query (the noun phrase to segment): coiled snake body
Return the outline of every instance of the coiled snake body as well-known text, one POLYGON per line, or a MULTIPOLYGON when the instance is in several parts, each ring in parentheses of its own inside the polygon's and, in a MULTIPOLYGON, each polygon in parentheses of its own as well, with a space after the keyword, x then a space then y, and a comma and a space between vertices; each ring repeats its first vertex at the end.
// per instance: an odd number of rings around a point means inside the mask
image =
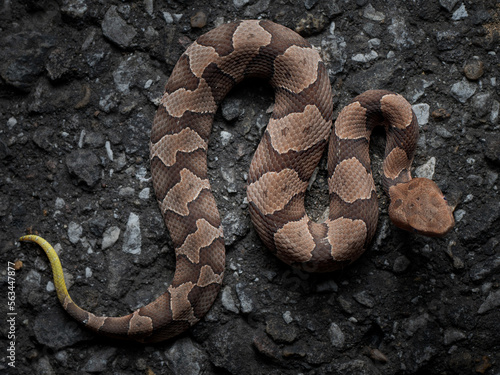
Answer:
POLYGON ((40 243, 51 259, 59 299, 70 315, 90 329, 108 336, 145 342, 155 342, 173 337, 193 325, 209 310, 217 295, 223 279, 225 256, 222 226, 207 176, 207 145, 214 115, 220 102, 235 84, 249 77, 267 78, 276 92, 274 111, 250 166, 247 194, 252 221, 264 244, 286 263, 311 271, 330 271, 351 263, 360 256, 374 235, 378 216, 376 193, 370 167, 368 148, 371 131, 377 125, 386 126, 387 140, 383 170, 383 187, 391 199, 389 211, 392 220, 400 227, 428 235, 443 235, 453 226, 453 216, 439 188, 429 179, 411 179, 410 170, 418 135, 418 125, 409 103, 400 96, 386 91, 369 91, 357 97, 339 114, 332 133, 332 94, 326 69, 315 49, 295 32, 269 21, 250 20, 226 24, 203 35, 188 48, 178 61, 170 77, 155 118, 151 134, 151 169, 156 197, 176 249, 176 269, 172 283, 166 292, 151 303, 124 317, 99 317, 78 307, 70 298, 65 286, 59 261, 48 243, 36 236, 26 236, 21 239, 40 243), (304 195, 312 174, 329 140, 328 163, 330 204, 329 218, 323 223, 311 222, 304 211, 304 195))

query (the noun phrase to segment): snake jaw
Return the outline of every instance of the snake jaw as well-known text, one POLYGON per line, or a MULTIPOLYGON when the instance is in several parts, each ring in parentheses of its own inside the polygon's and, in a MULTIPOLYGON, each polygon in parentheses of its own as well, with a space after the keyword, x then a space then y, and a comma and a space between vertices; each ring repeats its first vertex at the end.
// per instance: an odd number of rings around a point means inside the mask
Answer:
POLYGON ((392 221, 398 227, 410 231, 414 231, 420 234, 434 237, 439 236, 443 236, 451 230, 454 225, 453 210, 448 204, 443 194, 437 185, 431 180, 424 178, 415 178, 410 181, 392 186, 389 191, 391 202, 389 208, 389 214, 392 221))

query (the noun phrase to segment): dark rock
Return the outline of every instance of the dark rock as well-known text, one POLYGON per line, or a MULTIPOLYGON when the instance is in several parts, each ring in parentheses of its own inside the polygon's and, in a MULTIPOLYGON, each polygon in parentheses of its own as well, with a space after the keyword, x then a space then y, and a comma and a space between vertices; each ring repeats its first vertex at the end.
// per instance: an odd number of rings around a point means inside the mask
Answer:
POLYGON ((304 5, 307 10, 311 10, 318 2, 320 0, 305 0, 304 5))
POLYGON ((3 52, 0 58, 0 73, 3 79, 9 84, 19 89, 28 91, 36 82, 39 75, 44 71, 45 61, 52 47, 56 46, 56 39, 54 36, 32 31, 30 32, 21 32, 17 34, 12 34, 0 41, 0 48, 3 52))
POLYGON ((252 347, 252 340, 247 339, 248 335, 252 336, 252 331, 249 326, 240 319, 234 319, 224 325, 219 327, 208 339, 207 348, 211 355, 211 360, 215 366, 219 367, 232 374, 250 374, 254 372, 253 367, 255 364, 254 355, 254 351, 252 347), (233 360, 237 358, 242 360, 233 360))
POLYGON ((87 0, 63 0, 62 2, 61 11, 63 14, 76 19, 80 19, 84 17, 88 9, 87 0))
POLYGON ((133 26, 129 25, 126 21, 121 18, 117 11, 117 7, 113 5, 109 8, 104 17, 102 24, 102 29, 104 36, 114 43, 120 47, 124 49, 131 47, 134 39, 137 33, 133 26))
POLYGON ((386 60, 384 61, 377 62, 367 70, 363 70, 349 76, 346 81, 345 84, 349 90, 351 90, 356 94, 360 94, 368 89, 375 89, 381 87, 387 87, 388 82, 392 81, 392 78, 400 73, 395 62, 392 60, 386 60))
POLYGON ((83 367, 84 371, 92 373, 100 373, 104 371, 108 368, 109 361, 115 356, 117 349, 112 347, 106 348, 99 350, 93 354, 89 360, 85 364, 83 367))
POLYGON ((87 186, 91 188, 95 186, 101 177, 101 163, 99 158, 91 150, 79 149, 67 155, 66 160, 66 164, 68 171, 78 179, 78 183, 83 182, 87 186))
POLYGON ((192 375, 204 374, 209 366, 208 357, 206 353, 193 343, 191 339, 186 337, 176 340, 173 344, 165 353, 169 369, 176 374, 194 374, 192 375))
POLYGON ((59 305, 58 307, 41 313, 36 316, 33 327, 34 333, 37 340, 40 344, 45 345, 54 350, 58 350, 93 338, 94 336, 90 331, 82 329, 59 305))
POLYGON ((274 316, 266 320, 266 333, 271 336, 273 340, 277 343, 291 343, 295 341, 297 337, 298 333, 297 328, 292 324, 286 324, 282 318, 274 316))
POLYGON ((40 127, 35 130, 33 137, 33 142, 38 146, 43 149, 47 151, 51 150, 54 147, 52 141, 52 137, 54 133, 54 129, 47 127, 40 127))
POLYGON ((442 51, 451 50, 456 47, 459 42, 461 37, 459 31, 449 30, 447 31, 438 31, 436 34, 437 45, 438 49, 442 51))
POLYGON ((46 66, 47 71, 50 79, 54 81, 66 79, 74 72, 78 70, 79 61, 73 59, 74 53, 73 51, 64 50, 60 48, 55 48, 48 56, 46 66))
POLYGON ((486 136, 485 150, 485 154, 486 158, 497 165, 500 165, 500 136, 496 134, 494 134, 487 137, 486 136))
POLYGON ((274 360, 278 360, 282 357, 281 352, 278 346, 264 334, 259 334, 254 337, 253 344, 256 349, 262 354, 266 357, 274 360))
POLYGON ((0 160, 7 160, 11 158, 12 156, 12 154, 9 148, 5 142, 1 139, 0 140, 0 160))

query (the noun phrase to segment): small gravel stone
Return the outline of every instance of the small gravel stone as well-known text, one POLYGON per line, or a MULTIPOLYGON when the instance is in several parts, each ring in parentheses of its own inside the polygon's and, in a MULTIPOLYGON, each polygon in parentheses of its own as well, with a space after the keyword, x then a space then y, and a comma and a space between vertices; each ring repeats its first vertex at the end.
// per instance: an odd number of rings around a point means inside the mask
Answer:
POLYGON ((117 7, 113 5, 108 10, 105 15, 101 26, 102 26, 103 35, 111 41, 116 44, 120 47, 125 49, 132 46, 132 42, 135 37, 137 33, 133 26, 129 25, 126 21, 121 18, 117 11, 117 7))
POLYGON ((428 104, 424 103, 420 103, 412 106, 412 108, 417 118, 419 126, 422 126, 428 124, 430 106, 428 104))
POLYGON ((108 365, 109 360, 114 356, 117 350, 116 348, 106 348, 93 353, 91 357, 83 367, 83 371, 94 373, 99 373, 105 371, 108 365))
POLYGON ((479 93, 473 96, 471 102, 472 105, 475 111, 477 117, 482 117, 489 113, 491 109, 492 105, 492 99, 490 93, 486 92, 482 93, 479 93))
POLYGON ((445 139, 449 139, 453 137, 453 134, 447 130, 447 129, 442 126, 438 126, 435 128, 436 134, 437 134, 443 138, 445 139))
POLYGON ((478 58, 474 58, 470 60, 469 60, 464 67, 464 73, 468 80, 478 80, 484 73, 484 63, 480 60, 478 58))
POLYGON ((296 339, 298 334, 298 330, 294 325, 290 325, 286 323, 282 320, 275 317, 272 317, 266 321, 266 333, 270 335, 273 340, 277 343, 284 343, 288 344, 293 343, 296 339))
POLYGON ((10 130, 16 125, 18 121, 17 121, 15 117, 10 117, 7 122, 7 125, 10 130))
POLYGON ((332 279, 331 279, 318 283, 316 286, 316 292, 320 293, 329 292, 337 292, 338 290, 338 286, 336 282, 332 279))
POLYGON ((436 161, 435 157, 431 157, 426 163, 420 166, 415 169, 415 175, 418 177, 422 177, 432 179, 435 169, 436 161))
POLYGON ((68 237, 71 243, 76 244, 80 239, 83 232, 83 227, 79 224, 74 222, 70 222, 68 226, 68 237))
POLYGON ((123 242, 122 251, 128 253, 132 254, 137 255, 141 253, 142 238, 140 228, 140 221, 139 216, 134 213, 130 213, 128 220, 126 229, 123 238, 123 242))
POLYGON ((236 120, 239 117, 243 115, 244 111, 242 108, 242 104, 240 99, 235 98, 231 97, 228 97, 227 99, 223 101, 221 106, 222 108, 222 114, 225 120, 230 121, 236 120))
POLYGON ((150 193, 150 188, 148 187, 141 190, 138 195, 139 198, 145 200, 149 199, 150 193))
POLYGON ((372 21, 381 22, 385 20, 385 15, 381 12, 378 11, 369 3, 365 8, 363 11, 363 17, 372 20, 372 21))
POLYGON ((406 270, 410 264, 410 260, 405 256, 403 255, 396 258, 393 265, 393 271, 396 273, 401 273, 405 271, 407 271, 406 270))
POLYGON ((453 343, 461 340, 465 338, 465 334, 461 331, 457 329, 451 328, 447 328, 444 333, 444 343, 445 345, 449 345, 453 343))
POLYGON ((498 290, 494 292, 490 292, 490 293, 486 299, 481 305, 478 310, 478 314, 483 314, 487 312, 500 306, 500 290, 498 290))
POLYGON ((462 5, 454 12, 453 11, 452 20, 455 21, 461 20, 468 17, 468 13, 466 9, 464 4, 460 4, 462 5))
POLYGON ((307 10, 311 10, 318 2, 320 0, 305 0, 304 5, 307 10))
POLYGON ((457 209, 459 210, 454 211, 454 217, 456 222, 460 222, 466 214, 466 211, 462 209, 457 209))
POLYGON ((439 0, 439 4, 450 12, 452 11, 455 6, 458 2, 458 0, 439 0))
POLYGON ((66 204, 63 198, 57 197, 56 199, 54 208, 57 210, 60 210, 64 208, 66 204))
POLYGON ((241 311, 246 314, 247 314, 253 311, 254 307, 254 306, 250 290, 249 289, 248 285, 246 285, 241 283, 237 283, 239 284, 236 284, 236 292, 240 302, 241 311))
POLYGON ((94 187, 101 178, 101 161, 91 150, 81 149, 77 149, 66 156, 66 165, 70 173, 78 178, 78 182, 82 182, 89 187, 94 187))
POLYGON ((187 374, 199 375, 204 373, 209 366, 207 354, 196 345, 193 342, 189 337, 181 337, 183 338, 176 339, 173 344, 165 353, 167 360, 169 369, 176 374, 182 374, 189 375, 187 374))
POLYGON ((286 322, 284 323, 290 324, 294 320, 292 316, 290 311, 285 311, 285 313, 283 313, 283 320, 286 322))
POLYGON ((454 30, 447 30, 445 31, 437 31, 436 36, 437 46, 440 51, 446 51, 454 49, 460 41, 461 37, 459 32, 454 30))
POLYGON ((497 165, 500 165, 500 135, 494 135, 486 138, 485 150, 485 154, 486 158, 497 165))
POLYGON ((101 249, 103 250, 111 247, 115 244, 118 239, 121 232, 120 228, 116 226, 112 226, 108 228, 107 228, 103 234, 101 249))
POLYGON ((373 308, 375 306, 375 302, 371 296, 369 296, 368 292, 364 291, 358 293, 353 295, 354 300, 355 300, 362 305, 369 308, 373 308))
POLYGON ((334 347, 338 349, 342 349, 344 346, 345 340, 345 336, 340 327, 335 323, 331 323, 328 331, 330 338, 331 343, 334 347))
POLYGON ((50 375, 56 375, 56 373, 52 367, 47 357, 41 357, 37 364, 37 374, 50 375))
POLYGON ((220 134, 221 143, 224 147, 228 145, 233 138, 233 137, 232 133, 225 131, 221 131, 220 134))
POLYGON ((378 58, 378 54, 374 51, 370 51, 369 53, 363 54, 357 54, 352 57, 352 60, 357 62, 361 62, 365 63, 374 60, 378 58))
POLYGON ((241 8, 246 5, 251 1, 249 0, 233 0, 233 2, 234 6, 238 9, 241 8))
POLYGON ((221 300, 222 304, 225 309, 234 313, 239 313, 239 310, 236 305, 233 298, 230 286, 225 286, 222 291, 221 296, 221 300))
POLYGON ((452 85, 451 89, 451 93, 453 97, 457 100, 462 103, 465 103, 469 98, 473 96, 476 91, 476 85, 473 83, 471 83, 464 79, 465 80, 463 80, 452 85))
POLYGON ((190 18, 191 27, 194 28, 202 28, 206 26, 207 22, 207 17, 206 13, 202 11, 198 11, 195 15, 190 18))

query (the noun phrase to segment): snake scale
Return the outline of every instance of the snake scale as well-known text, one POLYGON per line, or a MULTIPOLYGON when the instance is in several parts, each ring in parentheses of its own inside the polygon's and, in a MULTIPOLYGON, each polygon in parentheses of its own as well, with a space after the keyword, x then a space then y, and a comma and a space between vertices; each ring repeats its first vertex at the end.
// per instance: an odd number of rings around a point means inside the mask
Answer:
POLYGON ((49 255, 59 299, 67 312, 80 323, 98 333, 115 338, 149 342, 166 340, 184 331, 201 319, 213 304, 222 284, 225 262, 225 252, 221 222, 207 176, 207 146, 214 116, 223 98, 238 83, 249 76, 268 79, 275 92, 274 111, 251 163, 248 178, 247 198, 253 224, 265 245, 285 263, 310 271, 331 271, 345 266, 357 259, 367 247, 375 233, 378 215, 377 197, 370 167, 369 142, 372 129, 379 125, 385 127, 387 136, 383 172, 383 188, 391 199, 389 215, 396 226, 426 235, 444 235, 454 224, 452 212, 437 185, 429 179, 411 178, 410 171, 418 136, 418 125, 410 105, 402 96, 387 91, 375 90, 362 93, 341 111, 331 132, 333 112, 331 87, 326 68, 317 51, 304 39, 289 29, 269 21, 247 20, 222 25, 199 37, 181 56, 170 76, 154 120, 151 136, 150 153, 152 178, 157 200, 176 250, 176 270, 169 289, 154 301, 129 315, 121 317, 99 317, 76 306, 67 292, 59 260, 50 245, 39 236, 27 235, 21 240, 39 243, 49 255), (329 217, 324 223, 315 223, 308 218, 304 208, 304 197, 310 178, 328 144, 329 217))

